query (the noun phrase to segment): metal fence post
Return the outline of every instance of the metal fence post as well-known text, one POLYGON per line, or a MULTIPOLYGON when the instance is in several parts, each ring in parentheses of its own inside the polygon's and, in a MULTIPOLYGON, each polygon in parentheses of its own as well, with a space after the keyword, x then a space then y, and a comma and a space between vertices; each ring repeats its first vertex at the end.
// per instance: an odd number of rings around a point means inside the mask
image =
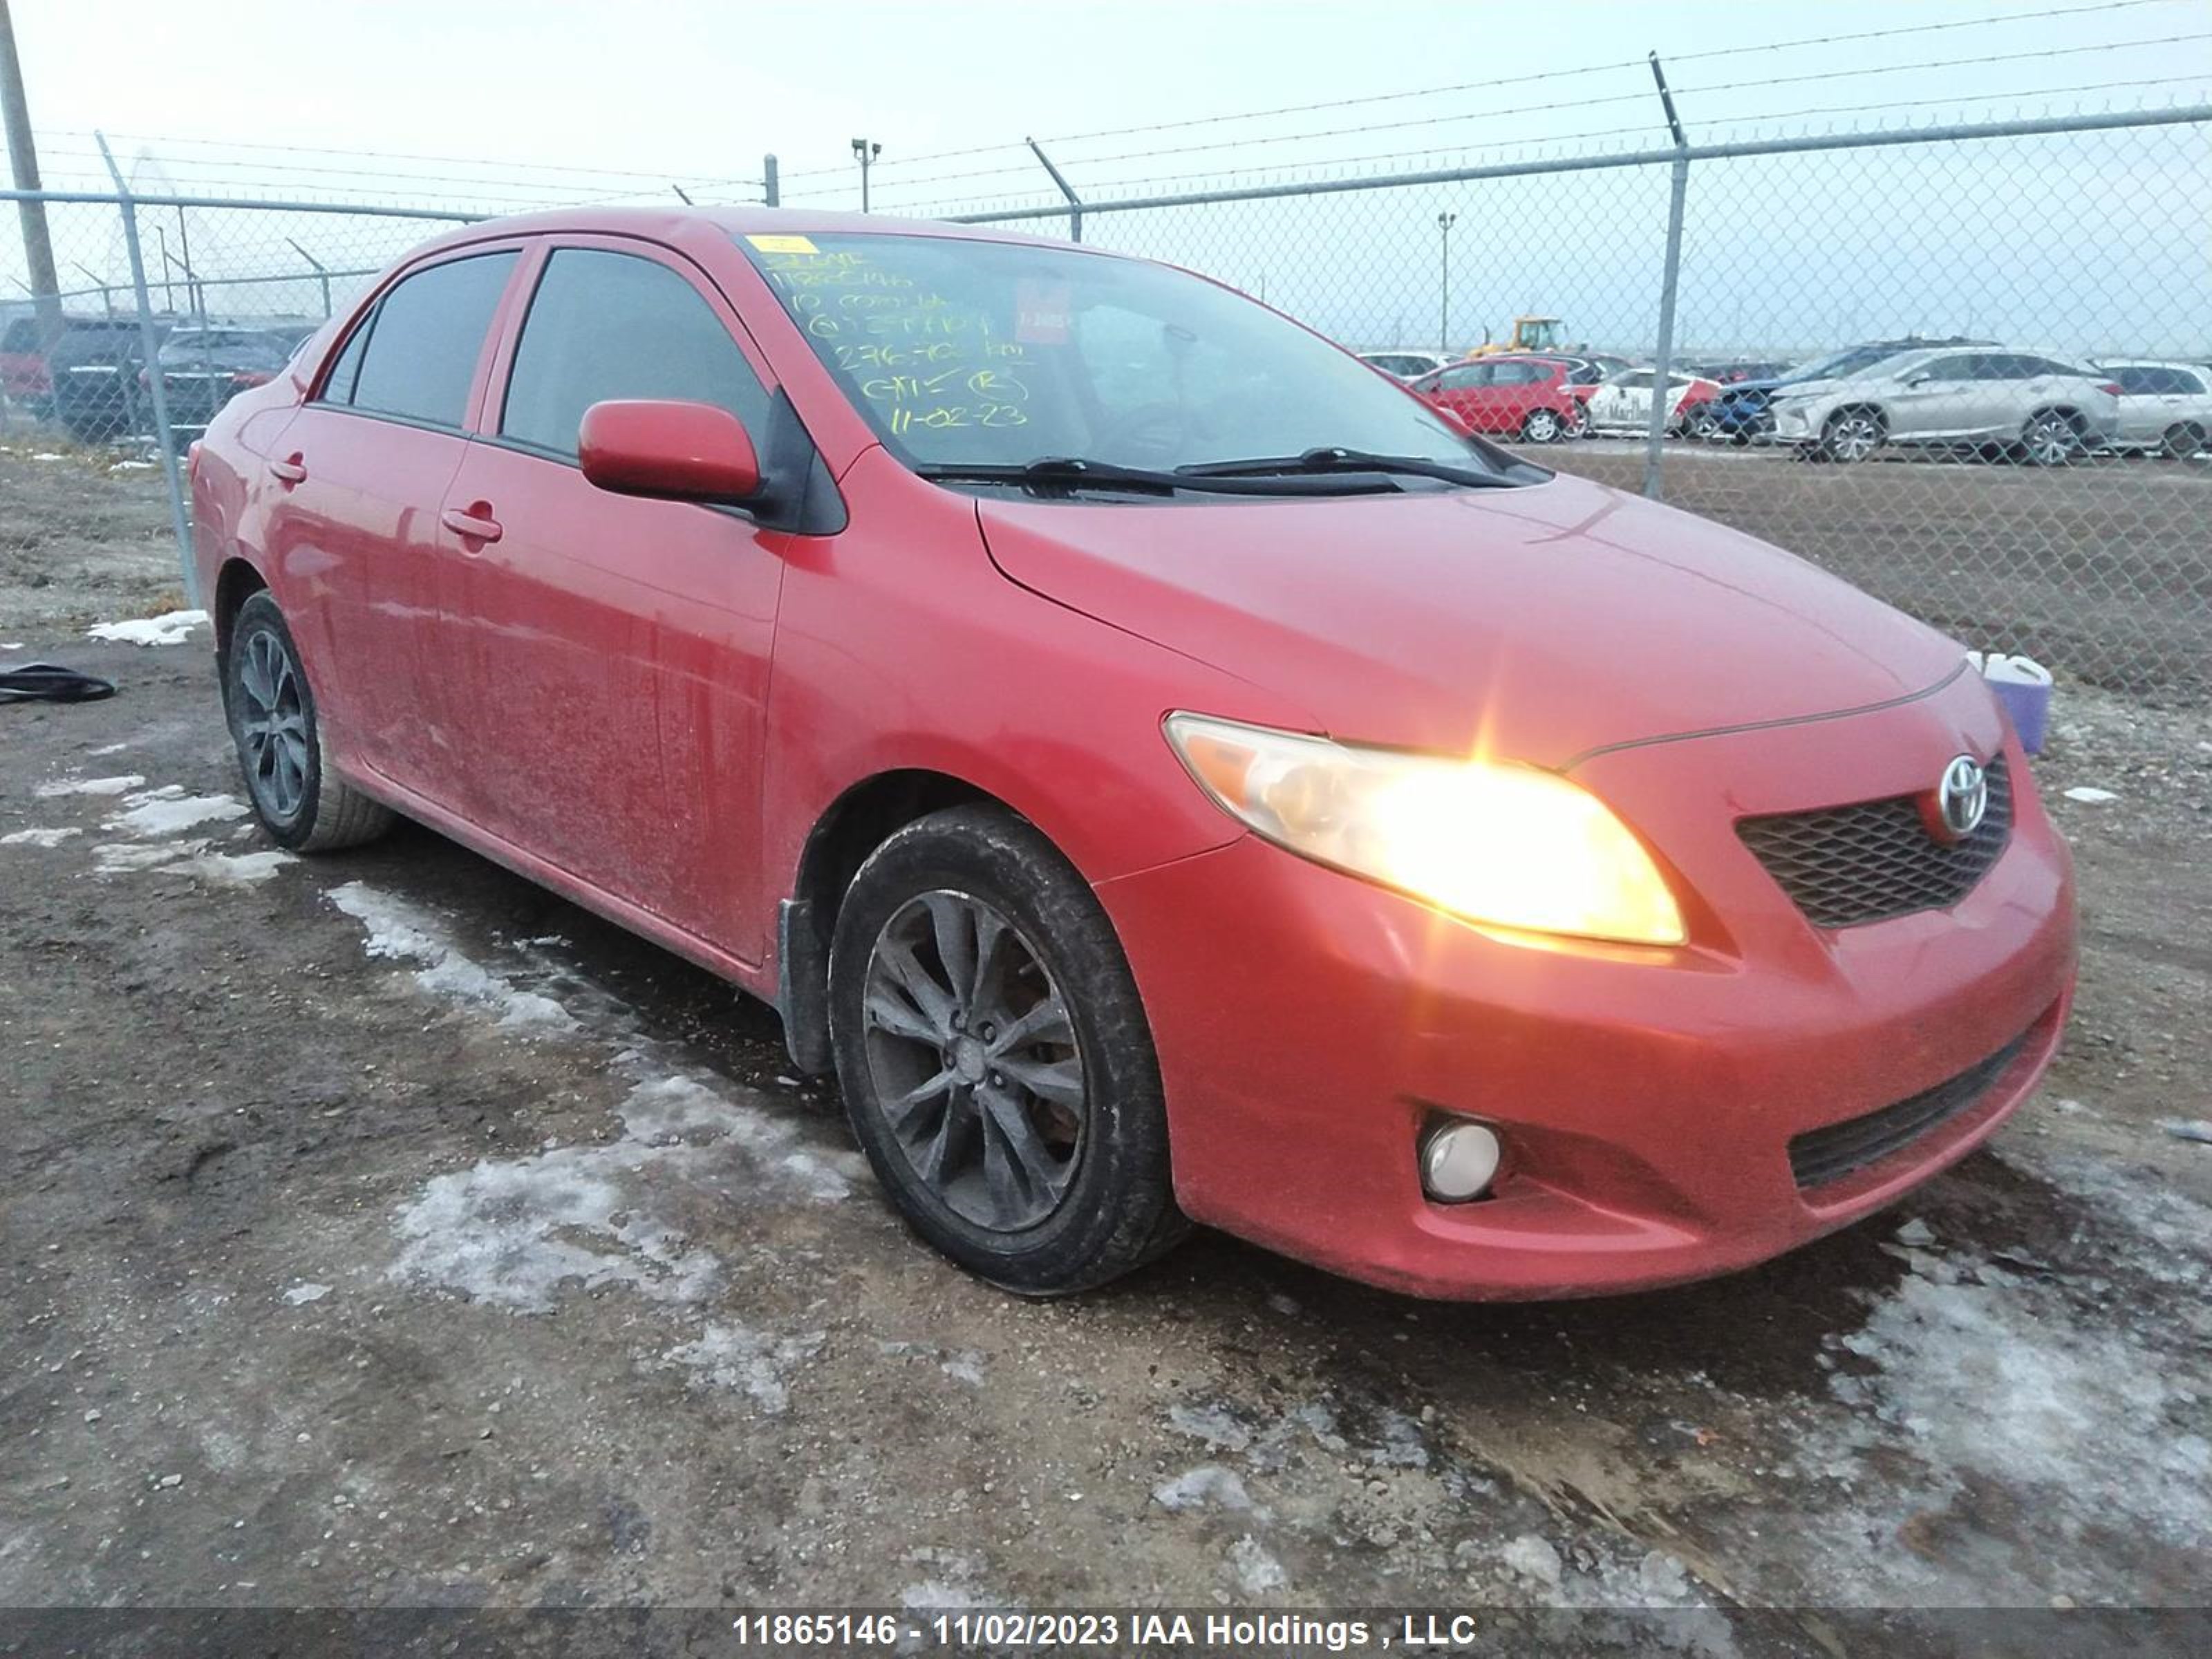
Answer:
POLYGON ((1083 240, 1083 222, 1084 204, 1077 193, 1034 137, 1024 139, 1069 205, 1070 240, 1079 243, 1083 240))
POLYGON ((1653 501, 1663 500, 1663 448, 1672 403, 1669 384, 1689 164, 1689 147, 1656 52, 1649 60, 1676 151, 1670 168, 1670 197, 1653 365, 1652 403, 1647 429, 1642 494, 1653 501))
POLYGON ((765 205, 774 207, 780 206, 780 185, 778 156, 772 152, 763 155, 763 201, 765 205))
POLYGON ((168 495, 185 592, 189 608, 198 608, 201 603, 197 570, 192 553, 191 528, 158 358, 161 342, 156 333, 133 198, 102 134, 94 135, 115 185, 137 306, 142 349, 146 365, 157 445, 168 495))

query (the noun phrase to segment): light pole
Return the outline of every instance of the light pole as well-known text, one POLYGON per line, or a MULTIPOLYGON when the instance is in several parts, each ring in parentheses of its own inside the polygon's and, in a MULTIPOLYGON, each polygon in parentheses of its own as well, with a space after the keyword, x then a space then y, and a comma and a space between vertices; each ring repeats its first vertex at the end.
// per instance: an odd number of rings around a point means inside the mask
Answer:
POLYGON ((865 214, 870 211, 869 171, 873 161, 880 153, 882 144, 856 137, 851 142, 852 149, 860 164, 861 188, 861 211, 865 214))
POLYGON ((1442 245, 1441 285, 1441 304, 1439 353, 1449 356, 1449 235, 1458 216, 1453 212, 1440 212, 1437 217, 1442 245))

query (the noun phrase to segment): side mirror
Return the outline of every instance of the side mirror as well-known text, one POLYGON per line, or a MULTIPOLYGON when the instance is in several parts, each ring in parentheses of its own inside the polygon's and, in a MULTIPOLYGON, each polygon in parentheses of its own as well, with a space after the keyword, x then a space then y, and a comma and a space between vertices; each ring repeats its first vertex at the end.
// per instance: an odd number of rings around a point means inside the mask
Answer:
POLYGON ((606 400, 588 407, 580 425, 578 458, 584 477, 594 486, 617 494, 720 503, 738 503, 756 499, 763 487, 759 463, 752 441, 738 416, 719 407, 686 400, 606 400))
POLYGON ((1904 384, 1908 389, 1918 387, 1931 382, 1933 376, 1923 374, 1911 376, 1906 379, 1904 384))

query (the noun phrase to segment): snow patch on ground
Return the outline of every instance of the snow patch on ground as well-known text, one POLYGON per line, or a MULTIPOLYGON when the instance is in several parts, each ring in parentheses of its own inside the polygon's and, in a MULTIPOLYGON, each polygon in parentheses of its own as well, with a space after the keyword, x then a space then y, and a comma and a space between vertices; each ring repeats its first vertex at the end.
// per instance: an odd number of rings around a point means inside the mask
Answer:
POLYGON ((434 1178, 396 1218, 401 1249, 388 1272, 394 1279, 453 1291, 522 1313, 550 1312, 564 1287, 625 1286, 655 1302, 684 1307, 701 1303, 722 1283, 722 1261, 668 1216, 707 1213, 750 1202, 834 1202, 848 1196, 864 1164, 854 1152, 816 1152, 803 1143, 800 1126, 742 1099, 713 1074, 685 1067, 677 1052, 644 1036, 627 1007, 589 987, 566 987, 587 1022, 533 983, 562 989, 562 973, 526 951, 495 969, 466 953, 443 920, 427 908, 358 882, 325 896, 363 927, 369 956, 413 964, 415 984, 424 993, 491 1012, 502 1025, 581 1035, 617 1045, 610 1063, 632 1086, 616 1110, 622 1133, 597 1145, 550 1146, 526 1158, 487 1161, 434 1178))
POLYGON ((52 799, 74 795, 113 796, 140 788, 147 781, 141 775, 123 775, 111 777, 64 780, 39 786, 34 793, 40 799, 52 799))
POLYGON ((471 958, 454 944, 441 921, 421 906, 356 881, 331 890, 325 896, 337 908, 362 923, 368 934, 366 951, 370 957, 416 963, 416 983, 427 993, 494 1009, 503 1024, 573 1028, 574 1020, 559 1003, 548 997, 520 988, 471 958))
POLYGON ((66 839, 82 833, 80 829, 71 826, 33 828, 12 832, 0 836, 0 845, 25 845, 49 848, 55 848, 66 839))
POLYGON ((1253 1512, 1255 1507, 1241 1478, 1234 1471, 1216 1463, 1196 1466, 1181 1475, 1154 1486, 1152 1495, 1154 1501, 1171 1512, 1215 1507, 1235 1511, 1253 1512))
POLYGON ((766 1415, 779 1415, 788 1408, 790 1374, 820 1351, 826 1336, 820 1330, 781 1338, 763 1334, 736 1322, 708 1322, 700 1337, 670 1350, 661 1357, 665 1364, 692 1368, 702 1383, 747 1394, 766 1415))
POLYGON ((296 1306, 319 1301, 330 1293, 331 1287, 325 1283, 302 1282, 289 1288, 283 1292, 283 1300, 289 1304, 296 1306))
POLYGON ((143 839, 169 836, 204 823, 229 822, 246 816, 246 805, 229 795, 189 796, 179 786, 170 785, 125 796, 125 810, 106 820, 106 829, 143 839))
POLYGON ((1248 1534, 1238 1539, 1227 1551, 1227 1561, 1240 1589, 1247 1595, 1258 1597, 1285 1590, 1288 1585, 1288 1577, 1278 1559, 1253 1537, 1248 1534))
POLYGON ((1895 1540, 1917 1522, 1978 1531, 1978 1493, 1994 1488, 2020 1494, 2021 1539, 2008 1553, 2041 1561, 2054 1580, 2007 1587, 2022 1594, 2097 1594, 2097 1586, 2068 1583, 2065 1565, 2083 1537, 2119 1528, 2187 1553, 2212 1534, 2212 1426, 2200 1356, 2212 1334, 2205 1294, 2212 1210, 2148 1178, 2076 1158, 2052 1160, 2040 1150, 2008 1145, 2001 1156, 2078 1196, 2095 1227, 2080 1241, 2081 1257, 2060 1269, 2021 1271, 2021 1261, 1898 1243, 1888 1247, 1908 1267, 1894 1290, 1873 1299, 1861 1328, 1828 1339, 1829 1394, 1846 1410, 1799 1432, 1793 1472, 1844 1487, 1845 1515, 1827 1533, 1849 1543, 1850 1559, 1836 1559, 1829 1593, 1855 1602, 1945 1605, 1968 1593, 1992 1594, 1984 1572, 1948 1551, 1884 1550, 1869 1571, 1863 1540, 1895 1540), (2155 1311, 2114 1294, 2101 1270, 2113 1266, 2172 1289, 2155 1311))
POLYGON ((183 642, 193 629, 210 621, 205 611, 189 610, 169 612, 157 617, 94 624, 86 632, 92 640, 150 647, 175 645, 183 642))

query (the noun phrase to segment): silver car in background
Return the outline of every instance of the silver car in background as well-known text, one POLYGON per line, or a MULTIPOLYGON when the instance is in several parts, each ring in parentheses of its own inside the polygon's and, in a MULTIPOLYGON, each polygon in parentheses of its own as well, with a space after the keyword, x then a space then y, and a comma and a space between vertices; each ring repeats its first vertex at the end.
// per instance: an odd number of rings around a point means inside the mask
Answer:
POLYGON ((1844 463, 1863 460, 1885 444, 1964 450, 1996 449, 2039 465, 2063 465, 2112 442, 2118 422, 2118 387, 2104 372, 2038 353, 2007 348, 1941 348, 1905 352, 1857 370, 1848 379, 1814 380, 1778 386, 1772 398, 1773 441, 1798 447, 1820 458, 1844 463))
POLYGON ((1451 364, 1458 360, 1443 354, 1413 349, 1394 349, 1356 353, 1361 361, 1400 380, 1410 382, 1451 364))
POLYGON ((2114 447, 2124 450, 2152 450, 2176 459, 2185 459, 2205 449, 2212 430, 2212 369, 2200 364, 2166 361, 2129 360, 2103 362, 2098 366, 2119 386, 2119 415, 2114 447))

